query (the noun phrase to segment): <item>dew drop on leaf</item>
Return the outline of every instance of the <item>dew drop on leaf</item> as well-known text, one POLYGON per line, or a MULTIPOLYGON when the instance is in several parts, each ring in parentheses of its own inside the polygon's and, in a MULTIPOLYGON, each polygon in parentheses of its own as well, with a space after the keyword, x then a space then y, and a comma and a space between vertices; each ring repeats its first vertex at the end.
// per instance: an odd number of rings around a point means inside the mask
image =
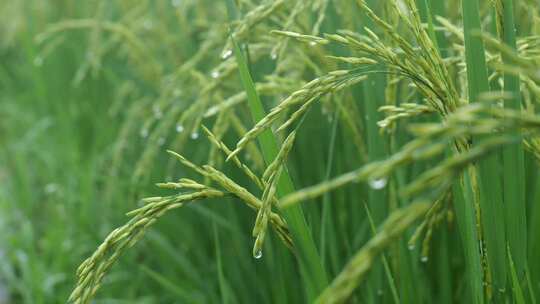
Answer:
POLYGON ((42 66, 43 62, 43 58, 40 56, 36 56, 34 59, 33 64, 37 67, 38 67, 42 66))
POLYGON ((148 129, 144 128, 140 131, 140 135, 142 138, 146 138, 147 137, 149 132, 148 133, 148 129))
POLYGON ((369 185, 372 189, 376 190, 380 190, 384 188, 387 184, 387 179, 385 178, 378 178, 376 179, 372 179, 369 181, 369 185))
POLYGON ((224 59, 224 60, 229 58, 232 54, 232 50, 226 50, 222 55, 222 59, 224 59))

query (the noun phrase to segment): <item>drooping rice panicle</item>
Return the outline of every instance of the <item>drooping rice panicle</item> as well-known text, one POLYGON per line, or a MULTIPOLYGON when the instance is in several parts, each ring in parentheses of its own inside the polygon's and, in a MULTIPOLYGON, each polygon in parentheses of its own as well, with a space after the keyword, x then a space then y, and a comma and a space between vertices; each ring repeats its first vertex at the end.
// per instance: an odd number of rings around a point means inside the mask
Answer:
POLYGON ((339 275, 335 278, 331 284, 317 299, 316 303, 344 303, 350 296, 353 291, 362 281, 374 262, 375 258, 388 246, 397 238, 413 223, 422 216, 429 208, 429 204, 424 201, 413 203, 409 206, 399 210, 394 211, 382 225, 377 234, 355 254, 339 275))

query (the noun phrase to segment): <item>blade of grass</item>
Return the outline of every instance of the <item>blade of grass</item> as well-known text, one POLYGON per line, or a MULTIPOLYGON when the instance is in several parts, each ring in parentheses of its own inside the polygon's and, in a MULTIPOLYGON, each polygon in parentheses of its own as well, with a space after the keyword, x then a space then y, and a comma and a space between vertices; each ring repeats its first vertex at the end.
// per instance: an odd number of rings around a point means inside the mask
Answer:
MULTIPOLYGON (((499 174, 498 156, 495 154, 484 159, 479 162, 478 176, 482 229, 486 246, 488 263, 495 290, 504 291, 506 284, 506 240, 504 228, 505 220, 499 174)), ((478 0, 462 0, 462 11, 464 24, 465 49, 469 96, 470 102, 477 102, 481 93, 489 91, 489 87, 485 53, 483 42, 480 36, 481 28, 480 13, 478 0)), ((498 297, 497 292, 494 297, 498 297)))
POLYGON ((514 303, 519 304, 524 304, 526 303, 524 297, 524 296, 517 273, 515 265, 513 260, 510 246, 507 246, 510 273, 511 277, 511 281, 512 291, 514 303))
MULTIPOLYGON (((387 259, 385 253, 381 254, 384 268, 387 279, 390 286, 391 294, 392 292, 392 297, 395 303, 401 303, 399 297, 396 286, 395 285, 395 281, 392 275, 390 267, 387 259)), ((368 207, 367 204, 364 204, 367 216, 373 236, 374 237, 376 236, 377 232, 377 230, 374 222, 368 207)))
MULTIPOLYGON (((528 238, 529 250, 528 254, 529 262, 530 275, 533 282, 538 282, 540 279, 540 262, 537 257, 540 256, 540 234, 537 232, 540 231, 540 204, 537 203, 540 201, 540 191, 537 190, 540 189, 540 179, 537 179, 536 184, 533 186, 537 189, 534 194, 532 200, 533 204, 530 209, 530 218, 528 238)), ((540 291, 537 284, 530 284, 531 294, 535 295, 539 295, 540 291)))
MULTIPOLYGON (((310 302, 326 287, 328 281, 318 253, 310 231, 300 206, 297 206, 281 210, 291 232, 295 247, 295 251, 306 286, 307 297, 310 302)), ((233 41, 234 51, 242 82, 248 98, 248 103, 252 117, 254 121, 259 121, 266 115, 252 80, 246 60, 242 51, 236 41, 231 37, 233 41)), ((279 148, 273 135, 270 130, 267 130, 259 136, 259 142, 266 164, 270 163, 276 156, 279 152, 279 148)), ((285 167, 277 184, 277 196, 281 197, 294 191, 293 183, 285 167)))
MULTIPOLYGON (((521 144, 507 147, 503 151, 503 164, 504 168, 503 181, 503 188, 506 219, 506 230, 508 243, 519 281, 521 281, 524 277, 526 267, 527 239, 527 235, 525 189, 524 153, 521 144)), ((505 44, 516 51, 516 41, 514 17, 514 9, 513 0, 500 0, 503 10, 502 26, 500 35, 505 44)), ((520 79, 516 76, 505 72, 504 77, 504 91, 512 94, 512 99, 505 99, 504 108, 520 110, 521 106, 520 79)), ((509 60, 503 53, 503 61, 509 60)))
MULTIPOLYGON (((377 122, 384 118, 381 112, 378 111, 379 107, 385 104, 385 98, 384 94, 386 85, 385 80, 386 75, 374 73, 370 75, 368 80, 362 83, 365 117, 364 117, 367 134, 367 141, 368 159, 370 162, 382 159, 387 155, 386 152, 385 138, 379 134, 379 129, 377 122)), ((373 220, 377 226, 383 222, 388 213, 388 194, 385 188, 387 181, 385 178, 378 181, 373 181, 373 185, 377 183, 381 186, 371 187, 368 191, 368 206, 372 212, 373 220)), ((383 271, 381 262, 377 262, 369 276, 369 282, 374 288, 377 295, 383 292, 383 271)), ((368 5, 375 9, 381 6, 381 2, 373 0, 369 0, 368 5)), ((370 301, 372 304, 381 300, 369 291, 370 301)), ((366 27, 373 29, 374 27, 370 18, 364 18, 366 27)))
POLYGON ((534 286, 533 286, 530 274, 530 270, 529 270, 528 266, 527 266, 525 274, 526 278, 527 286, 531 304, 535 304, 537 303, 535 293, 534 286))
POLYGON ((476 216, 473 190, 471 186, 470 174, 464 172, 462 181, 457 183, 453 186, 454 204, 454 208, 462 242, 465 256, 466 271, 468 286, 470 289, 472 299, 472 303, 479 304, 484 303, 484 296, 482 284, 483 282, 483 272, 481 262, 476 216))
MULTIPOLYGON (((334 226, 333 219, 331 215, 330 200, 330 193, 326 193, 323 198, 323 202, 321 214, 320 248, 319 251, 320 252, 322 264, 325 265, 326 256, 327 234, 331 236, 327 229, 331 230, 335 232, 333 228, 334 226)), ((336 111, 333 118, 331 136, 329 144, 329 148, 327 161, 327 165, 325 175, 325 180, 328 181, 330 177, 332 171, 334 156, 336 137, 337 130, 339 118, 339 111, 336 111)))
POLYGON ((172 282, 164 276, 145 265, 141 265, 140 269, 165 289, 177 296, 178 299, 182 299, 186 303, 200 303, 204 300, 201 297, 201 295, 188 290, 184 290, 181 286, 172 282))
POLYGON ((219 288, 221 296, 221 303, 225 304, 229 303, 229 298, 230 298, 227 286, 223 268, 221 248, 219 236, 217 227, 214 221, 213 225, 214 237, 215 250, 216 258, 216 265, 218 277, 219 288))
MULTIPOLYGON (((445 226, 440 232, 440 247, 438 251, 438 287, 440 291, 438 301, 441 303, 452 303, 452 277, 451 266, 449 262, 448 248, 449 248, 448 232, 445 226)), ((433 21, 435 15, 444 15, 445 11, 445 4, 443 1, 425 0, 418 0, 418 8, 425 8, 425 16, 422 16, 423 22, 427 22, 428 26, 428 32, 437 52, 442 56, 447 48, 448 41, 443 36, 437 35, 433 21)), ((477 237, 473 241, 477 243, 477 237)))

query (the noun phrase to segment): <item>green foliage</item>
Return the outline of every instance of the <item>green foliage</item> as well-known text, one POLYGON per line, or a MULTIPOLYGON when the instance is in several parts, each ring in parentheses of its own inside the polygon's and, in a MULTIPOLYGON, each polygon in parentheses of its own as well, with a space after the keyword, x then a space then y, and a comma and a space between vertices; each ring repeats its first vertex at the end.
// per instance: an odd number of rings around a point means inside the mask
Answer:
POLYGON ((390 303, 534 303, 540 292, 539 188, 540 120, 537 109, 540 98, 540 14, 535 1, 339 0, 216 1, 204 0, 139 1, 115 0, 82 2, 22 0, 0 2, 0 236, 0 303, 390 303))

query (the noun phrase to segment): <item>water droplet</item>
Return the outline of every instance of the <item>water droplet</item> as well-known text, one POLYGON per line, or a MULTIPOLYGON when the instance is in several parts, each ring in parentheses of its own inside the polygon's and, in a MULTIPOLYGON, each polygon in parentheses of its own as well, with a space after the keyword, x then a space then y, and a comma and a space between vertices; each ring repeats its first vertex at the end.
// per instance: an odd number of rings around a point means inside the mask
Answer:
POLYGON ((198 139, 199 135, 199 133, 195 131, 196 132, 192 132, 190 136, 191 138, 191 139, 195 140, 198 139))
POLYGON ((157 144, 160 146, 162 146, 165 142, 165 138, 161 137, 157 140, 157 144))
POLYGON ((44 191, 46 192, 44 193, 51 194, 57 192, 58 189, 58 185, 54 183, 50 183, 46 185, 44 191))
POLYGON ((328 107, 322 106, 321 109, 321 114, 324 115, 328 115, 328 111, 329 112, 327 108, 328 107))
POLYGON ((413 244, 409 244, 408 246, 408 250, 411 251, 413 251, 415 249, 415 245, 413 244))
POLYGON ((153 111, 154 116, 156 119, 160 119, 162 118, 163 114, 160 108, 158 107, 160 106, 154 105, 152 109, 153 111))
POLYGON ((272 51, 270 55, 270 57, 272 60, 276 60, 278 56, 277 53, 277 52, 272 51))
POLYGON ((152 21, 148 19, 143 22, 143 27, 147 30, 148 30, 152 29, 153 25, 152 21))
POLYGON ((224 60, 229 58, 232 54, 232 50, 226 50, 222 55, 222 59, 224 59, 224 60))
POLYGON ((377 122, 377 125, 382 128, 384 128, 388 127, 389 123, 387 120, 384 120, 377 122))
POLYGON ((219 77, 220 75, 221 74, 217 71, 212 71, 211 73, 211 77, 215 79, 219 77))
POLYGON ((145 128, 141 129, 140 134, 140 135, 142 138, 146 138, 147 137, 149 132, 148 129, 145 128))
POLYGON ((179 7, 181 4, 181 0, 172 0, 171 3, 173 7, 179 7))
POLYGON ((176 132, 179 133, 183 132, 184 131, 184 127, 180 124, 177 124, 176 127, 176 132))
POLYGON ((40 56, 36 56, 34 59, 33 64, 38 67, 42 66, 43 62, 43 58, 40 56))
POLYGON ((421 259, 422 264, 423 263, 427 263, 428 261, 428 257, 426 256, 422 256, 421 259))
POLYGON ((254 253, 254 257, 255 259, 259 259, 262 258, 262 250, 258 250, 258 251, 254 253))
POLYGON ((316 42, 312 41, 308 44, 311 46, 315 46, 318 44, 316 42))
POLYGON ((369 186, 373 189, 376 190, 380 190, 384 188, 387 184, 387 181, 389 181, 385 178, 379 178, 375 179, 371 179, 369 182, 369 186))

